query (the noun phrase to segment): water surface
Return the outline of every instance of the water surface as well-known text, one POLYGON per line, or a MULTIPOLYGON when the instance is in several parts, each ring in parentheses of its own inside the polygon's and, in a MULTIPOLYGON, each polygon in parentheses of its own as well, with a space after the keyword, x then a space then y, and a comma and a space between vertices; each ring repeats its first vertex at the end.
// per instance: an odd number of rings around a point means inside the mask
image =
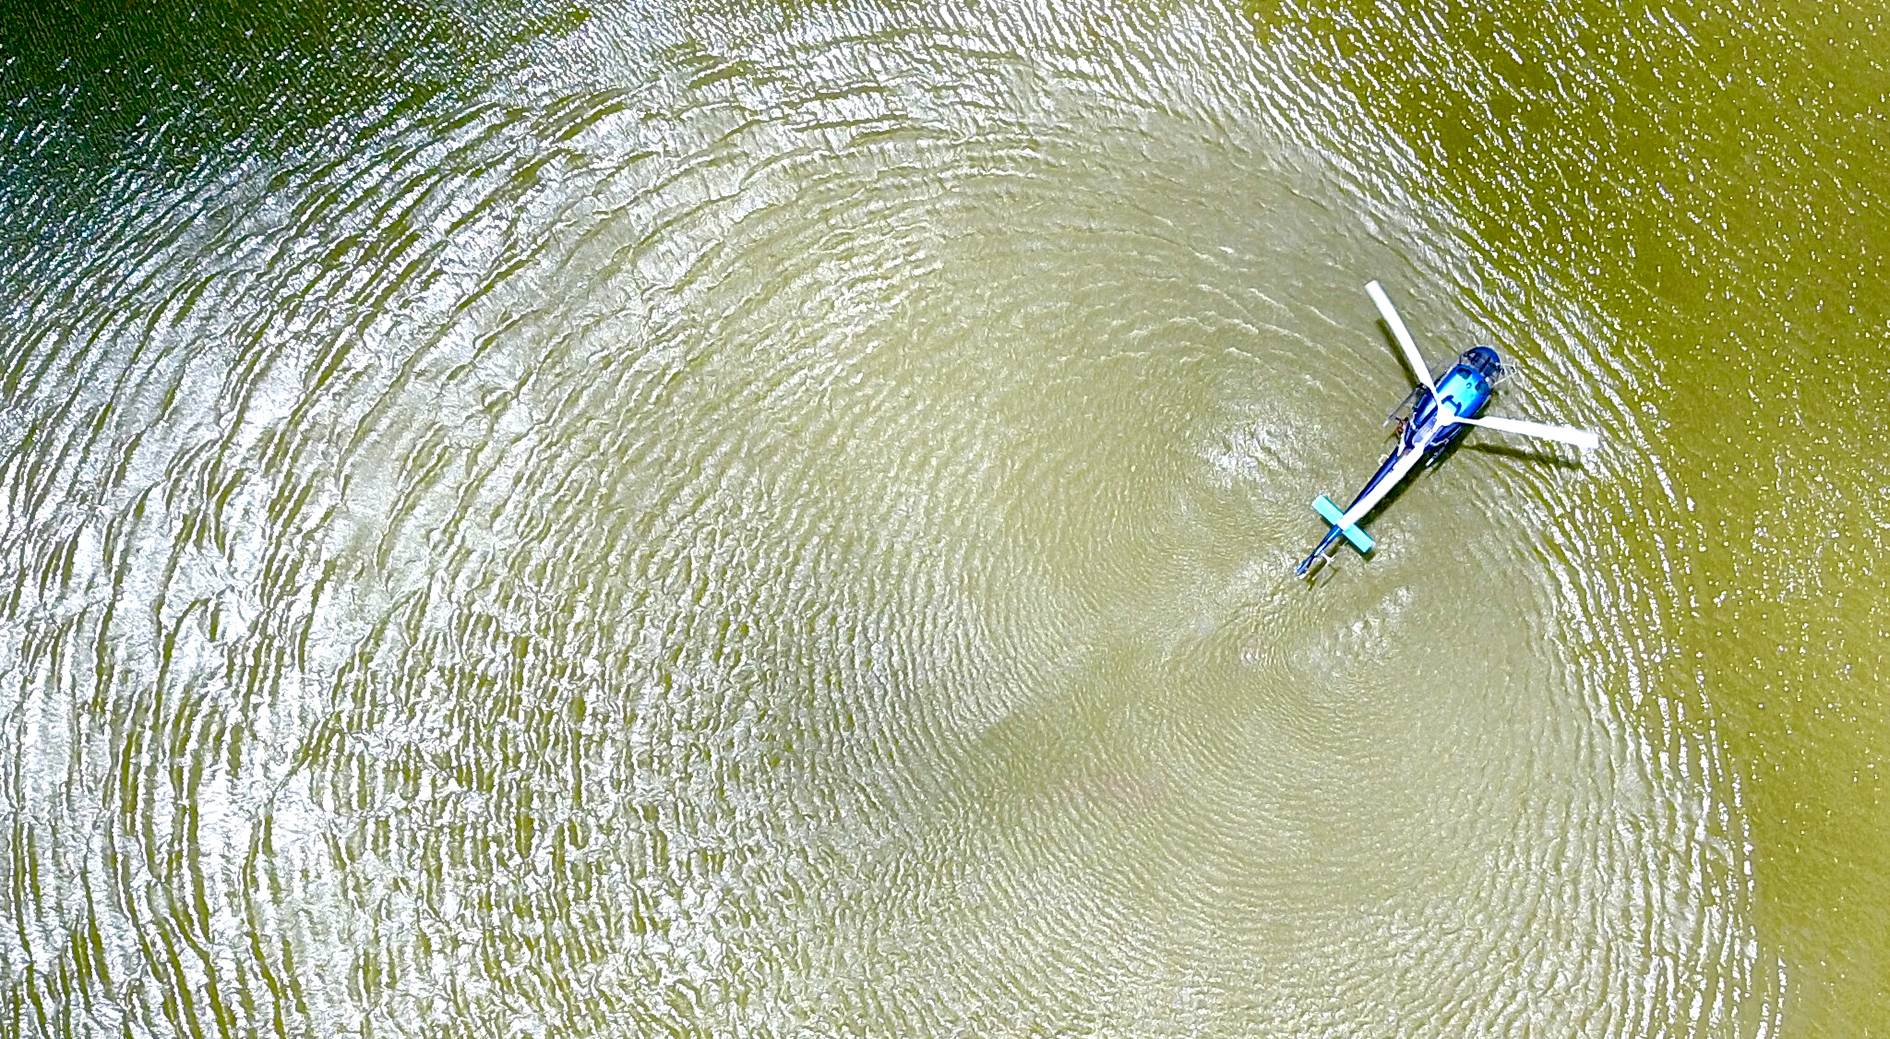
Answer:
POLYGON ((0 555, 7 891, 2 990, 21 1034, 836 1035, 1869 1035, 1887 1015, 1880 548, 1886 523, 1881 220, 1885 73, 1869 16, 1523 5, 1424 15, 1371 5, 917 7, 860 5, 429 11, 373 6, 202 14, 215 32, 80 13, 8 17, 0 555), (1320 531, 1305 501, 1354 489, 1387 446, 1380 419, 1409 386, 1361 285, 1384 280, 1431 357, 1490 341, 1518 366, 1498 409, 1599 430, 1598 456, 1476 437, 1372 522, 1382 547, 1308 587, 1289 572, 1320 531))

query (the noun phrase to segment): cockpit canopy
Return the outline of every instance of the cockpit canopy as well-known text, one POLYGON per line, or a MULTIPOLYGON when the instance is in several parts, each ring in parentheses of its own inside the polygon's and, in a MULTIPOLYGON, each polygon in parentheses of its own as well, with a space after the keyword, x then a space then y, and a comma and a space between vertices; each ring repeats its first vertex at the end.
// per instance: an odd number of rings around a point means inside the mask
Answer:
POLYGON ((1467 351, 1459 358, 1458 364, 1470 367, 1477 371, 1489 382, 1493 384, 1501 379, 1503 372, 1503 367, 1500 357, 1494 349, 1488 346, 1478 345, 1467 351))

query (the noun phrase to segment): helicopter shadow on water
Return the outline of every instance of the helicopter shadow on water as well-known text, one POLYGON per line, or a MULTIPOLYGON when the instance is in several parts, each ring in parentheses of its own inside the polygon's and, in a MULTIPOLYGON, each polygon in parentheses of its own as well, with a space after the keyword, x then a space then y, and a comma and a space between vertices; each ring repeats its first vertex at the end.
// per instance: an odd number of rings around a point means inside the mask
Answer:
POLYGON ((1481 442, 1467 445, 1459 440, 1440 453, 1439 460, 1460 448, 1465 448, 1479 454, 1485 454, 1521 464, 1534 465, 1546 465, 1563 470, 1578 471, 1584 468, 1583 464, 1548 450, 1526 448, 1503 444, 1481 442))

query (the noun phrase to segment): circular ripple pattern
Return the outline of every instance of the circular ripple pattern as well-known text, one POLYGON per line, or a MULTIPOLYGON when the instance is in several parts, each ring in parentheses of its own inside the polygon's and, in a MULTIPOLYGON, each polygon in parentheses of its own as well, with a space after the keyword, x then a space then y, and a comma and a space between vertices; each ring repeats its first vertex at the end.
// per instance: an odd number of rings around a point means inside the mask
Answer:
MULTIPOLYGON (((126 175, 117 214, 96 214, 7 260, 1 646, 10 827, 3 986, 23 1034, 764 1035, 1758 1035, 1775 994, 1751 937, 1737 796, 1708 748, 1647 746, 1611 712, 1608 689, 1647 649, 1595 619, 1636 586, 1581 577, 1610 547, 1582 531, 1583 486, 1645 474, 1499 462, 1404 494, 1370 575, 1307 589, 1284 576, 1315 531, 1303 502, 1363 473, 1381 446, 1359 421, 1399 395, 1403 378, 1357 284, 1373 273, 1400 287, 1431 349, 1506 326, 1421 297, 1418 285, 1470 282, 1447 215, 1418 207, 1363 116, 1295 76, 1292 48, 1257 44, 1237 13, 1080 6, 991 11, 599 12, 470 98, 446 96, 362 118, 346 147, 257 156, 165 187, 126 175)), ((1633 410, 1570 385, 1547 404, 1635 441, 1633 410)), ((1580 343, 1577 318, 1531 316, 1580 343)))

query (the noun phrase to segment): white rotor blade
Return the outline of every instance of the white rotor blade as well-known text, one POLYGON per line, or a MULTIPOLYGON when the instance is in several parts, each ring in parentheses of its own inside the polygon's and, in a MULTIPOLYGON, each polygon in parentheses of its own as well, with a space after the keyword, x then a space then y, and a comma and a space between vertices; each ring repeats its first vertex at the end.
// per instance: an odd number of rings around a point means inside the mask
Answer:
POLYGON ((1436 388, 1423 358, 1418 351, 1410 334, 1387 295, 1377 281, 1367 282, 1366 289, 1405 355, 1406 361, 1421 384, 1434 393, 1436 388))
POLYGON ((1596 434, 1583 430, 1509 418, 1487 416, 1480 418, 1457 417, 1454 421, 1497 430, 1502 432, 1561 441, 1592 451, 1599 447, 1599 439, 1596 434))

